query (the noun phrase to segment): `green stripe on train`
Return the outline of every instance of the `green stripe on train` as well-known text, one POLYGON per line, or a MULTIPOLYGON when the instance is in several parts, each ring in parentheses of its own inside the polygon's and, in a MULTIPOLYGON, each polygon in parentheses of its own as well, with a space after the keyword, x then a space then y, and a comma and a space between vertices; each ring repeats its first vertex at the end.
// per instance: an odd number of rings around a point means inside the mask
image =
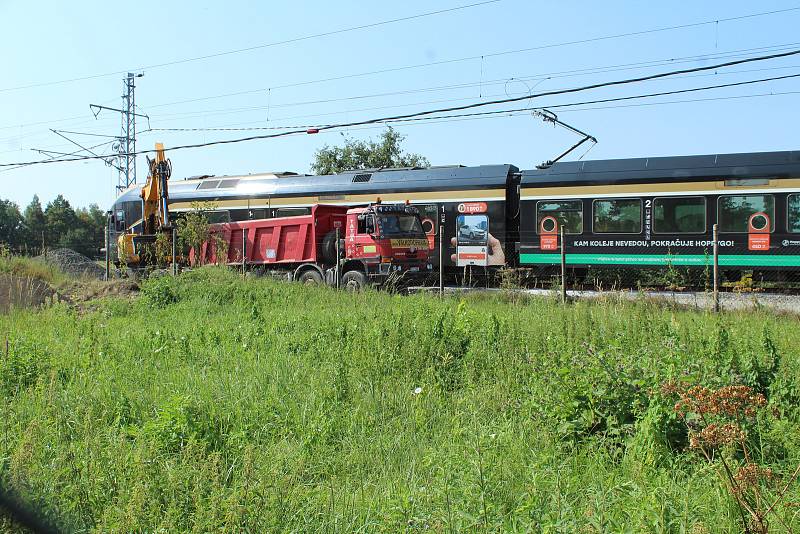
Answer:
MULTIPOLYGON (((704 266, 712 262, 711 256, 701 255, 669 255, 647 254, 601 254, 567 253, 565 263, 573 265, 664 265, 671 264, 675 266, 704 266)), ((800 267, 800 255, 755 255, 751 254, 739 255, 727 255, 721 254, 719 258, 719 265, 724 266, 793 267, 800 267)), ((528 254, 520 254, 520 261, 524 264, 560 264, 560 253, 528 254)))

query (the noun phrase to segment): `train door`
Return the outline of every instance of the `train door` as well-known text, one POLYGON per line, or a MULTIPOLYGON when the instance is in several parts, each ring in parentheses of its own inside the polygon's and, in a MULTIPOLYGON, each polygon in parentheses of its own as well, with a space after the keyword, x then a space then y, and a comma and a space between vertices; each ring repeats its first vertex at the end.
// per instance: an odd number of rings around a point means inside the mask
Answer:
POLYGON ((438 234, 440 215, 440 204, 429 203, 431 204, 413 204, 419 211, 423 229, 425 232, 431 252, 431 262, 434 266, 438 265, 439 258, 438 253, 438 242, 437 238, 438 234))

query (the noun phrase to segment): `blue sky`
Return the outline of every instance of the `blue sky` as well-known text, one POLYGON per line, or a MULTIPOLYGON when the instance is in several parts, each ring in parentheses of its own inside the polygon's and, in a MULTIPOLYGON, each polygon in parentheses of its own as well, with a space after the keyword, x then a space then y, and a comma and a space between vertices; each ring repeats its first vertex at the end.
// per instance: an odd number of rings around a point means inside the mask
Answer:
MULTIPOLYGON (((798 46, 799 10, 613 39, 496 55, 500 52, 800 7, 798 1, 606 2, 543 2, 503 0, 492 3, 401 22, 143 71, 135 93, 140 112, 149 114, 151 128, 274 127, 344 122, 574 86, 720 62, 719 55, 751 56, 798 46), (292 87, 280 86, 364 72, 475 56, 480 58, 292 87), (669 65, 604 68, 673 59, 669 65), (573 71, 606 68, 587 73, 573 71)), ((17 89, 22 86, 113 72, 253 46, 474 3, 479 0, 383 2, 188 2, 135 2, 123 13, 104 1, 30 3, 0 0, 2 72, 0 79, 0 164, 42 159, 32 148, 69 152, 77 149, 48 129, 118 135, 119 115, 104 112, 95 120, 89 109, 90 102, 119 108, 123 86, 121 73, 81 81, 17 89)), ((558 111, 560 118, 597 137, 600 143, 584 157, 588 159, 798 149, 799 94, 774 94, 800 91, 799 78, 628 103, 635 107, 586 106, 558 111), (640 105, 718 97, 727 99, 652 105, 640 105)), ((427 156, 434 165, 511 163, 526 169, 555 156, 578 139, 523 113, 517 116, 395 125, 407 137, 404 148, 427 156)), ((376 137, 381 126, 171 152, 175 178, 287 170, 307 173, 315 150, 324 145, 342 143, 342 134, 355 138, 376 137)), ((95 202, 104 207, 113 202, 116 171, 96 160, 0 171, 0 196, 25 206, 35 192, 46 202, 62 192, 76 207, 95 202)), ((694 75, 531 101, 536 105, 550 105, 800 73, 800 56, 694 75)), ((151 148, 157 140, 169 146, 240 137, 254 132, 201 131, 179 132, 152 131, 140 134, 138 148, 151 148)), ((104 137, 72 136, 87 147, 105 141, 104 137)), ((145 159, 140 156, 138 180, 145 180, 145 159)), ((139 120, 139 131, 147 129, 147 121, 139 120)))

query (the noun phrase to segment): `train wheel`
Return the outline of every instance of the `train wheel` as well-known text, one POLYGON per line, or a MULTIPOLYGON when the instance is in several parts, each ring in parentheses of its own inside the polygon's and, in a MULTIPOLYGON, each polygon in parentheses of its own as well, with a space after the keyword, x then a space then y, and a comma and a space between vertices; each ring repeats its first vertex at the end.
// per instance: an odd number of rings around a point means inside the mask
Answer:
POLYGON ((318 271, 311 269, 305 271, 300 275, 299 280, 302 283, 306 285, 318 285, 322 284, 323 280, 321 275, 318 271))
POLYGON ((355 292, 363 290, 367 284, 366 276, 360 271, 353 270, 345 273, 342 278, 342 287, 346 290, 355 292))

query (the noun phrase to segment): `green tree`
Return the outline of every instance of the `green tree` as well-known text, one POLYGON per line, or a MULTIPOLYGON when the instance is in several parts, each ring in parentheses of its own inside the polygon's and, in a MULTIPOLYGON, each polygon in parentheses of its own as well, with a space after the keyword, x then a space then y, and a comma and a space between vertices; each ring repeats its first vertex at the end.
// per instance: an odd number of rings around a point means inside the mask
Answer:
POLYGON ((32 200, 28 206, 24 209, 24 221, 26 228, 26 238, 29 248, 37 249, 42 246, 42 241, 46 227, 46 221, 43 209, 38 195, 34 195, 32 200))
POLYGON ((344 146, 340 147, 326 145, 315 152, 314 161, 311 166, 311 171, 320 175, 337 173, 348 170, 375 168, 408 167, 424 167, 430 164, 424 156, 417 154, 402 153, 400 144, 406 138, 390 127, 382 133, 378 141, 362 141, 346 138, 344 146))
POLYGON ((214 210, 213 206, 207 203, 193 203, 192 210, 175 219, 175 223, 177 227, 178 240, 186 257, 190 258, 191 265, 203 264, 205 259, 200 254, 202 244, 210 238, 210 229, 208 217, 208 212, 214 210))
POLYGON ((69 241, 76 237, 69 232, 74 231, 78 228, 78 219, 73 209, 70 204, 60 193, 55 199, 48 204, 44 212, 46 225, 46 236, 47 246, 50 248, 62 247, 73 248, 74 244, 69 241))
POLYGON ((24 237, 23 235, 25 226, 18 206, 13 202, 6 200, 0 200, 0 243, 6 244, 12 247, 12 249, 19 249, 23 244, 24 237))
POLYGON ((99 208, 97 204, 92 204, 87 208, 77 208, 76 215, 79 221, 80 227, 84 228, 87 238, 89 247, 93 254, 104 245, 105 233, 105 227, 107 222, 107 218, 105 212, 99 208))

